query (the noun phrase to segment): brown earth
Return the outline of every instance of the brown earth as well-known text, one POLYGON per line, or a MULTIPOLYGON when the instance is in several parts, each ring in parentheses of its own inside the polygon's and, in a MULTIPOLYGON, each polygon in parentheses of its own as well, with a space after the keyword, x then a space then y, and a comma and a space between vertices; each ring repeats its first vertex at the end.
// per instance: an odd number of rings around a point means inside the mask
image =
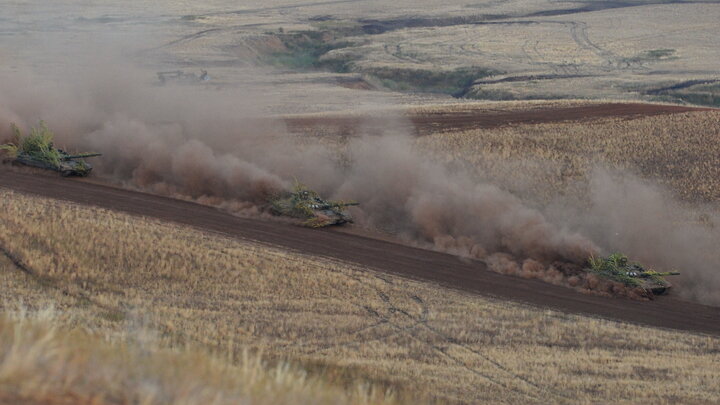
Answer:
MULTIPOLYGON (((399 123, 396 116, 373 116, 371 126, 376 127, 390 127, 406 126, 405 130, 418 136, 434 134, 440 130, 445 132, 484 128, 494 128, 509 125, 546 123, 568 121, 584 121, 607 117, 628 118, 679 113, 694 111, 708 111, 713 109, 672 105, 640 103, 604 103, 578 106, 544 107, 519 111, 447 111, 426 113, 409 116, 407 122, 399 123)), ((284 120, 289 129, 294 132, 302 132, 319 127, 332 128, 334 132, 342 134, 352 133, 359 128, 368 127, 368 116, 311 116, 304 117, 289 117, 284 120)))
POLYGON ((33 398, 28 398, 6 393, 0 393, 0 405, 85 405, 100 405, 106 403, 99 400, 95 400, 91 398, 84 398, 74 395, 67 395, 59 396, 49 395, 33 398))
POLYGON ((513 277, 492 272, 480 261, 464 260, 452 255, 420 249, 386 241, 324 229, 316 230, 267 220, 240 218, 210 207, 189 202, 106 186, 75 179, 66 179, 50 174, 25 173, 0 167, 0 186, 23 192, 140 215, 191 226, 202 230, 221 233, 232 237, 249 239, 313 255, 329 257, 355 263, 383 272, 435 283, 469 292, 513 300, 567 312, 583 314, 654 326, 720 335, 720 308, 682 301, 671 296, 647 302, 608 298, 583 294, 570 289, 536 280, 513 277))

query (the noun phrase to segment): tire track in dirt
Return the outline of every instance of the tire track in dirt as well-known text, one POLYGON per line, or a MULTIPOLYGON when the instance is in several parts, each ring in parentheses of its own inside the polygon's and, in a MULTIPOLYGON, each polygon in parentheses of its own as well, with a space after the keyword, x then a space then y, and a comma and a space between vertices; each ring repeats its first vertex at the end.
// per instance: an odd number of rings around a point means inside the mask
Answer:
MULTIPOLYGON (((531 20, 516 20, 514 21, 478 22, 473 24, 480 25, 557 25, 567 28, 569 36, 579 49, 592 53, 601 59, 604 63, 598 67, 602 72, 608 72, 617 69, 623 70, 639 67, 631 65, 625 66, 620 62, 623 60, 612 52, 605 49, 590 39, 587 30, 587 23, 583 22, 573 21, 531 20)), ((568 68, 566 64, 559 64, 551 62, 537 62, 542 59, 541 52, 537 49, 539 42, 532 38, 528 38, 521 46, 521 51, 526 58, 528 63, 535 66, 546 66, 555 71, 556 74, 571 74, 571 72, 576 74, 580 71, 580 67, 575 64, 571 64, 572 68, 568 68)), ((592 67, 589 65, 584 67, 586 69, 592 67)))
MULTIPOLYGON (((481 378, 493 384, 515 393, 523 397, 540 400, 540 397, 526 393, 514 386, 505 383, 477 368, 469 366, 461 359, 448 353, 439 346, 419 337, 415 330, 420 327, 427 329, 447 343, 467 349, 463 346, 455 343, 453 339, 427 325, 430 309, 423 299, 416 295, 412 294, 408 297, 420 306, 420 314, 415 316, 393 304, 390 296, 377 287, 369 285, 358 277, 349 276, 367 287, 374 289, 381 301, 385 303, 387 315, 381 314, 362 305, 371 315, 379 319, 381 323, 391 327, 396 332, 371 339, 367 339, 330 346, 339 347, 357 344, 365 344, 372 341, 383 340, 400 335, 404 335, 437 353, 440 357, 444 357, 456 365, 481 378), (398 313, 410 320, 411 324, 407 325, 400 324, 392 320, 391 315, 398 313)), ((510 372, 502 365, 474 351, 469 350, 473 353, 478 355, 485 361, 504 372, 510 374, 511 378, 516 378, 524 382, 529 382, 510 372)), ((536 384, 530 383, 535 388, 539 388, 536 384)))
MULTIPOLYGON (((93 298, 91 293, 87 292, 89 284, 91 288, 99 289, 103 289, 102 285, 98 283, 92 283, 86 279, 81 282, 65 282, 50 276, 42 274, 28 265, 12 252, 0 244, 0 253, 8 259, 16 269, 24 274, 36 283, 41 286, 52 288, 58 291, 63 295, 72 298, 80 303, 89 304, 109 314, 124 316, 125 312, 121 309, 110 305, 104 304, 93 298), (81 283, 85 283, 84 287, 81 283)), ((162 325, 158 325, 162 332, 167 333, 167 328, 162 325)), ((116 293, 109 289, 104 289, 105 292, 116 293)))
MULTIPOLYGON (((376 341, 385 340, 416 328, 423 320, 427 320, 427 316, 430 312, 424 307, 418 321, 406 311, 393 304, 391 298, 380 289, 367 283, 359 277, 351 275, 345 275, 350 278, 363 285, 374 290, 377 295, 384 304, 384 315, 367 305, 353 303, 349 303, 357 308, 367 312, 371 316, 377 319, 375 323, 363 327, 351 332, 345 334, 346 338, 344 341, 331 343, 316 347, 305 354, 314 354, 332 348, 336 348, 364 344, 376 341), (389 326, 396 330, 390 333, 366 339, 357 336, 362 333, 382 326, 389 326), (411 319, 412 323, 409 325, 399 325, 390 320, 390 316, 396 313, 400 313, 411 319)), ((387 280, 381 279, 387 283, 390 283, 387 280)))
POLYGON ((549 393, 564 400, 573 400, 573 398, 564 394, 561 392, 549 387, 543 387, 529 379, 518 374, 509 369, 500 362, 481 352, 480 350, 474 349, 468 345, 461 344, 456 339, 433 327, 425 322, 421 325, 441 338, 446 342, 474 355, 489 363, 496 368, 500 370, 511 378, 518 380, 538 391, 542 393, 549 393))
MULTIPOLYGON (((410 294, 409 298, 420 306, 420 316, 414 316, 391 303, 391 297, 376 287, 372 287, 383 301, 388 305, 386 310, 389 314, 398 313, 408 318, 412 323, 408 325, 401 325, 394 322, 387 316, 380 315, 375 311, 373 315, 379 318, 384 323, 394 328, 397 332, 381 338, 385 339, 397 335, 404 334, 446 357, 459 366, 497 385, 521 395, 535 399, 540 398, 508 385, 474 367, 469 366, 461 359, 448 353, 437 345, 422 339, 415 332, 420 326, 438 337, 445 343, 459 348, 481 359, 482 362, 487 363, 512 379, 515 379, 531 387, 531 389, 543 393, 547 392, 563 399, 572 399, 552 389, 544 388, 530 380, 515 373, 498 361, 483 353, 466 345, 460 343, 454 338, 428 324, 430 309, 429 305, 418 295, 410 294)), ((369 285, 358 278, 353 278, 369 287, 369 285)), ((356 343, 364 343, 368 340, 364 340, 356 343)))
POLYGON ((222 28, 210 28, 212 29, 207 29, 191 34, 182 37, 159 46, 151 48, 146 51, 152 51, 172 46, 183 42, 190 41, 206 36, 211 33, 220 32, 226 30, 222 28))
POLYGON ((589 39, 587 32, 587 24, 583 22, 576 22, 566 22, 560 23, 569 27, 570 35, 574 42, 582 49, 590 51, 607 62, 607 65, 611 66, 617 64, 618 58, 612 53, 604 49, 589 39))

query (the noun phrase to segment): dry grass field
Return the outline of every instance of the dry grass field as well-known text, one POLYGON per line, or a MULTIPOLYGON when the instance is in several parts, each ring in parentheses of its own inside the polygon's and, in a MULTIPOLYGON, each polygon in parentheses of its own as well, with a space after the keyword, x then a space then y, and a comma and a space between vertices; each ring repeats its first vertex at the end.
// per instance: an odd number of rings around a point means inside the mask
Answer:
POLYGON ((245 352, 235 361, 213 356, 205 351, 186 347, 167 348, 160 345, 158 340, 134 337, 129 341, 110 341, 98 331, 89 332, 78 329, 70 329, 57 321, 58 314, 49 309, 36 313, 15 313, 0 319, 0 404, 158 404, 236 404, 240 403, 273 404, 389 404, 397 402, 374 393, 370 389, 360 385, 353 391, 330 385, 323 381, 285 363, 269 366, 258 357, 245 352))
MULTIPOLYGON (((470 98, 493 99, 611 98, 622 99, 662 99, 716 105, 717 88, 696 88, 690 81, 715 84, 719 79, 716 67, 720 56, 713 41, 720 5, 706 2, 555 2, 486 1, 473 4, 427 2, 377 7, 371 2, 361 5, 331 4, 320 14, 313 14, 312 7, 299 8, 290 17, 274 15, 260 19, 251 11, 236 14, 206 15, 193 20, 201 35, 161 48, 170 55, 180 55, 187 60, 207 60, 207 49, 230 49, 245 63, 264 63, 267 55, 283 55, 283 67, 301 71, 319 65, 349 76, 360 76, 374 87, 390 89, 458 93, 470 98), (326 37, 299 41, 286 33, 325 32, 326 37), (481 69, 487 73, 461 75, 459 69, 481 69)), ((234 54, 226 52, 223 56, 231 59, 234 54)))
MULTIPOLYGON (((451 167, 472 173, 479 179, 505 187, 524 200, 544 205, 560 197, 576 199, 586 195, 590 177, 595 169, 607 169, 633 175, 670 190, 672 197, 697 207, 708 205, 715 208, 720 200, 720 109, 666 115, 600 118, 542 123, 517 123, 490 128, 464 129, 448 129, 438 126, 431 130, 423 129, 414 142, 429 158, 451 167)), ((355 136, 384 131, 414 134, 411 124, 413 117, 434 117, 453 114, 458 116, 475 115, 489 118, 498 113, 550 110, 561 108, 596 105, 595 101, 582 100, 481 102, 397 107, 367 111, 358 110, 310 114, 284 115, 289 120, 305 120, 313 124, 298 127, 296 132, 306 144, 320 144, 344 154, 349 135, 355 136), (339 123, 343 118, 360 123, 358 128, 349 128, 339 123), (392 125, 396 127, 377 128, 376 125, 392 125), (374 125, 379 118, 386 120, 374 125)))
POLYGON ((699 204, 716 204, 720 199, 720 141, 720 112, 708 111, 639 118, 606 118, 589 121, 507 126, 494 129, 482 129, 458 132, 445 132, 441 129, 435 134, 417 139, 418 145, 441 161, 460 166, 496 183, 506 184, 514 193, 522 195, 526 199, 546 203, 560 196, 573 197, 585 195, 589 177, 593 169, 603 167, 631 173, 666 187, 674 192, 675 197, 687 202, 699 204))
POLYGON ((42 74, 78 74, 78 68, 99 61, 97 54, 117 64, 109 55, 122 54, 121 60, 142 69, 136 80, 152 85, 156 71, 182 69, 195 72, 208 68, 212 79, 208 89, 238 86, 256 86, 268 93, 267 111, 285 113, 350 109, 367 104, 426 104, 449 99, 448 94, 490 100, 578 98, 648 99, 718 105, 718 64, 720 56, 714 43, 720 4, 704 1, 615 1, 485 0, 472 3, 434 0, 387 2, 376 0, 355 1, 301 2, 286 0, 235 2, 220 0, 199 3, 186 1, 140 2, 118 5, 106 3, 85 7, 76 2, 52 3, 36 1, 10 3, 10 19, 0 19, 0 42, 4 63, 0 63, 0 73, 21 74, 30 71, 42 74), (366 88, 398 91, 366 92, 366 88), (88 43, 86 33, 96 33, 88 43))
MULTIPOLYGON (((24 350, 52 358, 58 366, 72 358, 67 379, 48 368, 44 394, 62 394, 87 372, 85 356, 99 356, 101 366, 116 371, 117 361, 130 374, 119 378, 129 383, 144 375, 157 383, 158 395, 152 403, 163 403, 164 395, 185 395, 172 381, 197 378, 224 392, 245 394, 264 384, 241 387, 243 376, 217 380, 218 369, 244 366, 243 353, 261 356, 269 364, 258 374, 273 373, 272 365, 285 360, 353 393, 359 384, 371 383, 377 396, 391 388, 397 398, 417 397, 457 403, 571 403, 649 401, 656 403, 711 403, 718 398, 720 340, 713 337, 674 332, 564 314, 466 294, 435 286, 383 275, 345 264, 148 220, 101 210, 2 191, 0 195, 0 267, 2 307, 5 314, 54 307, 52 324, 63 330, 81 329, 114 343, 113 349, 96 342, 80 354, 75 341, 62 332, 47 332, 47 323, 27 323, 3 320, 1 350, 24 350), (183 347, 212 352, 224 361, 178 375, 164 366, 198 359, 183 347), (145 356, 135 365, 137 339, 145 339, 158 350, 158 362, 149 366, 145 356), (11 343, 18 337, 7 330, 37 336, 24 345, 11 343), (117 350, 131 352, 130 356, 118 359, 117 350), (167 355, 168 347, 179 354, 167 355)), ((20 366, 4 354, 0 360, 0 391, 19 398, 34 392, 16 372, 2 373, 20 366)), ((291 396, 295 387, 306 393, 309 402, 326 388, 309 388, 291 380, 279 383, 291 396)), ((73 395, 93 395, 98 389, 80 385, 73 395)), ((30 363, 27 370, 40 373, 38 363, 30 363)), ((148 395, 141 388, 127 395, 148 395)))

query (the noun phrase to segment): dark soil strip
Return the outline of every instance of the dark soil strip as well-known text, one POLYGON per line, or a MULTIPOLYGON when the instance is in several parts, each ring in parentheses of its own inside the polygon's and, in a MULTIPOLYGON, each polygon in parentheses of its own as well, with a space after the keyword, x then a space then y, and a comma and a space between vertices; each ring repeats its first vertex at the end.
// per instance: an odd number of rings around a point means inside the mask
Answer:
POLYGON ((190 226, 206 231, 216 232, 235 237, 254 240, 314 255, 325 256, 359 264, 383 272, 429 282, 469 292, 522 302, 566 312, 597 316, 605 318, 653 326, 720 335, 720 308, 682 301, 669 295, 647 302, 608 298, 583 294, 567 288, 553 285, 537 280, 530 280, 499 274, 488 270, 483 263, 476 261, 463 261, 452 255, 419 249, 370 238, 337 232, 330 229, 316 230, 263 220, 239 218, 213 208, 183 201, 48 175, 14 172, 0 167, 0 186, 21 192, 90 205, 190 226))
POLYGON ((682 82, 671 86, 650 90, 646 92, 646 94, 653 95, 660 95, 667 92, 684 89, 690 87, 697 85, 712 84, 719 83, 720 79, 702 79, 698 80, 691 80, 682 82))
POLYGON ((36 276, 32 270, 28 267, 23 264, 18 258, 9 251, 0 245, 0 251, 7 259, 11 261, 12 264, 24 273, 31 276, 35 277, 36 276))
MULTIPOLYGON (((589 0, 575 3, 584 4, 577 7, 544 10, 528 13, 492 14, 483 14, 460 16, 436 17, 407 17, 381 20, 375 19, 359 19, 363 33, 370 35, 380 34, 392 31, 410 28, 455 26, 505 20, 526 18, 549 17, 568 15, 615 9, 683 3, 714 3, 714 0, 700 1, 666 0, 650 0, 641 2, 635 1, 618 1, 589 0)), ((325 21, 333 18, 330 16, 323 16, 325 21)))
POLYGON ((516 76, 512 76, 499 79, 491 80, 483 80, 475 81, 473 85, 483 85, 513 82, 538 81, 541 80, 547 80, 570 79, 577 78, 594 77, 593 75, 573 74, 559 75, 561 74, 548 74, 546 75, 536 75, 516 76))
POLYGON ((609 117, 628 118, 698 111, 708 111, 713 109, 668 105, 637 103, 608 103, 603 104, 568 107, 539 108, 520 111, 504 111, 500 112, 476 111, 442 112, 411 116, 403 123, 399 123, 397 115, 383 116, 364 116, 342 117, 312 116, 287 118, 285 121, 289 129, 296 133, 311 132, 317 128, 328 128, 339 134, 352 134, 361 128, 372 133, 373 128, 380 130, 384 128, 400 129, 417 136, 422 136, 444 132, 475 129, 493 128, 512 125, 550 123, 569 121, 585 121, 609 117))

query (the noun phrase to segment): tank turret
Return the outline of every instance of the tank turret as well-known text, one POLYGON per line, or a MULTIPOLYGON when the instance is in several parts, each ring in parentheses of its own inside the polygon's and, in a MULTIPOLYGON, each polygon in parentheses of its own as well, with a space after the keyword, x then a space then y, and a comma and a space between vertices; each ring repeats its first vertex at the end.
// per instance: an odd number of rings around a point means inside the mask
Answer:
POLYGON ((586 270, 603 278, 622 283, 631 287, 638 287, 655 295, 665 294, 672 285, 662 277, 681 274, 675 271, 667 272, 658 272, 653 270, 647 269, 638 263, 630 262, 626 256, 619 253, 614 253, 605 258, 598 258, 590 257, 588 260, 588 266, 586 270))
POLYGON ((81 159, 85 158, 102 156, 102 154, 98 153, 80 153, 82 154, 68 155, 62 156, 62 160, 66 160, 81 159))
POLYGON ((351 215, 345 211, 346 207, 359 205, 359 203, 350 201, 330 201, 322 199, 319 194, 296 181, 293 191, 286 191, 270 199, 270 211, 276 215, 288 216, 300 219, 304 219, 303 225, 311 227, 322 227, 332 225, 339 225, 353 222, 351 215))
POLYGON ((23 136, 18 128, 14 125, 12 126, 14 137, 13 142, 0 146, 0 150, 4 151, 12 163, 52 170, 59 172, 63 176, 86 176, 92 171, 92 166, 83 160, 84 158, 102 156, 98 153, 92 153, 70 154, 61 149, 56 148, 53 143, 53 134, 41 120, 39 127, 32 129, 29 135, 23 136))

